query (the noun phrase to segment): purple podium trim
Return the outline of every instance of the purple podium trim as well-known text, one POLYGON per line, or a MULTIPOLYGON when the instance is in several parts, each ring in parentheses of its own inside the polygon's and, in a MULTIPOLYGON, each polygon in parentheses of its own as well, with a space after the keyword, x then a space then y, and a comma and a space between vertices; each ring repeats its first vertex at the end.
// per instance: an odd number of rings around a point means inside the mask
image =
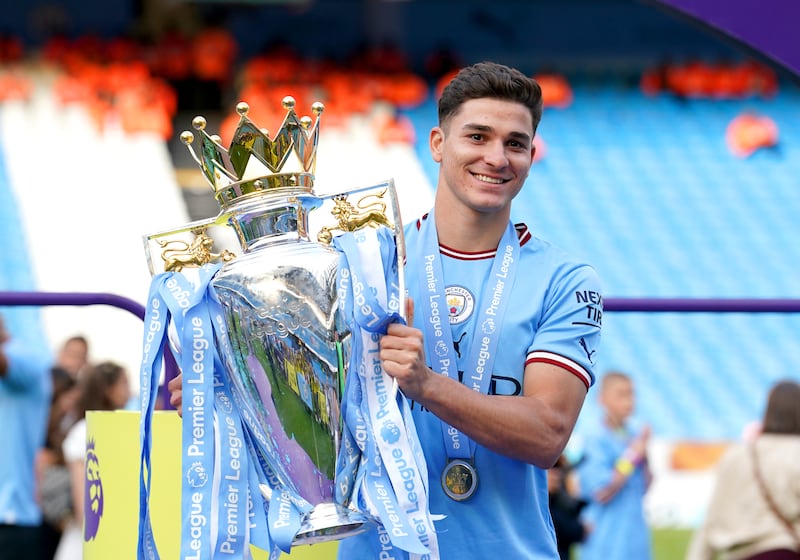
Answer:
MULTIPOLYGON (((621 312, 667 312, 690 313, 698 312, 715 313, 793 313, 800 312, 800 299, 728 299, 706 298, 620 298, 604 298, 604 311, 621 312)), ((0 291, 0 305, 19 306, 70 305, 74 306, 101 305, 109 305, 126 310, 143 320, 145 313, 145 307, 134 300, 114 294, 103 293, 47 292, 26 292, 0 291)), ((174 378, 179 370, 168 344, 165 344, 165 376, 166 381, 174 378)), ((161 395, 165 409, 173 408, 169 405, 169 394, 164 383, 161 389, 161 395)))
POLYGON ((109 305, 125 309, 143 320, 145 313, 144 306, 133 300, 118 295, 106 293, 45 292, 26 292, 0 291, 0 305, 19 306, 37 306, 64 305, 83 306, 99 304, 109 305))
MULTIPOLYGON (((144 306, 133 300, 119 295, 107 293, 73 292, 38 292, 0 291, 0 306, 49 306, 53 305, 70 306, 108 305, 125 310, 137 316, 140 320, 144 320, 145 310, 144 306)), ((177 376, 178 370, 176 362, 169 346, 165 343, 164 361, 165 367, 165 379, 168 381, 177 376)), ((161 397, 165 409, 170 409, 169 396, 165 382, 161 389, 161 397)))
POLYGON ((800 312, 800 299, 729 299, 707 298, 604 298, 603 311, 628 312, 682 312, 739 313, 789 313, 800 312))

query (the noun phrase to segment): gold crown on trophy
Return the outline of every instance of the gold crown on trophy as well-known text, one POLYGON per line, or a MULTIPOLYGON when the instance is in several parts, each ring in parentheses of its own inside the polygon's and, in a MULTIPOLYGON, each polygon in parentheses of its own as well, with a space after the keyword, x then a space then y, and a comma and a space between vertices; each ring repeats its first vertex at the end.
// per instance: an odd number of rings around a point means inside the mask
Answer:
POLYGON ((194 118, 191 126, 201 134, 200 150, 193 149, 194 133, 185 130, 180 137, 200 167, 215 193, 215 197, 223 207, 241 199, 268 190, 282 188, 300 189, 310 192, 313 186, 319 131, 319 120, 324 108, 323 103, 315 102, 311 108, 316 120, 308 116, 299 117, 295 111, 295 98, 286 95, 281 102, 287 113, 276 135, 271 139, 268 131, 260 128, 247 116, 250 108, 246 102, 240 102, 235 109, 240 117, 228 149, 224 148, 219 135, 210 135, 205 131, 206 119, 200 116, 194 118))

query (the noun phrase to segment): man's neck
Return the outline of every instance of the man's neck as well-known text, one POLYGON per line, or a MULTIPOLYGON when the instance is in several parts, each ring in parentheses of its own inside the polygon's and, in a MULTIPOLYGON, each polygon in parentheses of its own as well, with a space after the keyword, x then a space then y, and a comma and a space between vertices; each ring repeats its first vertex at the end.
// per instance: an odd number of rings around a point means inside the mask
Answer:
POLYGON ((480 252, 496 250, 507 227, 509 217, 507 212, 488 214, 472 212, 464 212, 450 211, 437 206, 435 216, 439 243, 453 250, 467 252, 480 252))

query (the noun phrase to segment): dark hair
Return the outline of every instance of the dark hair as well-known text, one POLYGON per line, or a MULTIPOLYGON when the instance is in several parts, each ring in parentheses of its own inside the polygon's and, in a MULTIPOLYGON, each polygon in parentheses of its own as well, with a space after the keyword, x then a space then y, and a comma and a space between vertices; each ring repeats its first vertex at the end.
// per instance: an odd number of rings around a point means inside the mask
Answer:
POLYGON ((800 435, 800 384, 792 380, 785 380, 777 382, 770 391, 763 421, 762 433, 800 435))
POLYGON ((79 381, 80 393, 76 406, 76 414, 77 418, 83 418, 88 410, 114 410, 115 406, 109 397, 109 390, 119 379, 125 370, 121 365, 108 361, 89 367, 82 373, 79 381))
POLYGON ((55 365, 51 370, 53 388, 45 443, 45 447, 55 454, 56 463, 63 464, 63 456, 62 445, 67 429, 73 424, 72 411, 64 407, 62 400, 77 384, 74 378, 69 372, 55 365))
POLYGON ((438 103, 439 126, 443 126, 459 109, 462 104, 471 99, 491 98, 521 103, 529 109, 532 117, 534 134, 542 117, 542 93, 540 85, 533 79, 513 68, 495 62, 481 62, 461 69, 458 73, 444 89, 438 103))
POLYGON ((75 378, 65 369, 59 366, 53 366, 51 369, 53 391, 51 400, 53 403, 64 394, 74 387, 76 383, 75 378))

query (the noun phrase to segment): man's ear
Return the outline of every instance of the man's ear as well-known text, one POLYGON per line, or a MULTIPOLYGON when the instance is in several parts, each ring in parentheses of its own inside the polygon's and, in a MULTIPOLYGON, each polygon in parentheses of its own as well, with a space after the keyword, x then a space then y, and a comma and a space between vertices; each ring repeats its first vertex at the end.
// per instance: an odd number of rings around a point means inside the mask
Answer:
POLYGON ((442 145, 444 141, 444 132, 442 128, 437 126, 431 129, 429 137, 429 147, 433 160, 438 163, 441 163, 442 157, 441 153, 442 151, 442 145))

